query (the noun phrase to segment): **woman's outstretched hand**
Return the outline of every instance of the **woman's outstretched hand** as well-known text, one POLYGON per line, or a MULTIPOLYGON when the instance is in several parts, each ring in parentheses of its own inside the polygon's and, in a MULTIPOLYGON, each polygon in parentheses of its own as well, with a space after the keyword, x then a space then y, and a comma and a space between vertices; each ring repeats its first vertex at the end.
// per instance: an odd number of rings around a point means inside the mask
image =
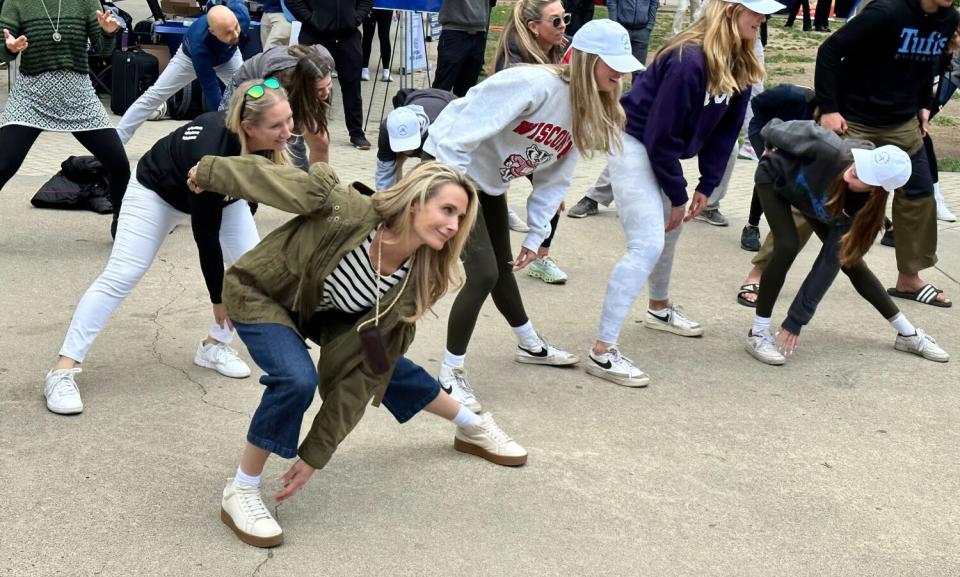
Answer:
POLYGON ((203 189, 198 186, 196 180, 197 176, 198 164, 192 167, 188 172, 187 177, 187 185, 190 190, 195 193, 199 194, 203 192, 203 189))
POLYGON ((96 12, 98 23, 101 29, 108 34, 112 34, 116 33, 120 26, 118 21, 113 16, 112 12, 107 10, 96 12))
POLYGON ((28 46, 28 41, 26 36, 22 35, 18 37, 14 37, 7 29, 3 29, 3 32, 5 44, 8 51, 15 54, 24 51, 28 46))
POLYGON ((776 336, 777 348, 785 355, 791 355, 796 351, 798 344, 798 335, 797 335, 782 327, 781 327, 776 336))
POLYGON ((303 487, 314 473, 315 469, 299 458, 281 479, 284 488, 275 495, 275 500, 281 502, 294 495, 303 487))

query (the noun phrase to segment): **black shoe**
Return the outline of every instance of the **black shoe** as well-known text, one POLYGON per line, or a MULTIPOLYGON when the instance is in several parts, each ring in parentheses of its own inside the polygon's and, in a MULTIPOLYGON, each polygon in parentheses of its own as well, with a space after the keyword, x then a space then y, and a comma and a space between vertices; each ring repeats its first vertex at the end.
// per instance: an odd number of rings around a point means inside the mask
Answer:
POLYGON ((808 32, 813 30, 812 26, 808 24, 807 24, 803 26, 802 31, 804 32, 808 32))
POLYGON ((350 139, 351 144, 356 148, 360 150, 370 150, 371 146, 370 142, 362 135, 351 136, 350 139))
POLYGON ((743 229, 741 235, 741 249, 752 252, 758 252, 761 246, 760 239, 760 235, 758 227, 750 225, 746 225, 743 229))
POLYGON ((893 229, 886 230, 881 240, 881 244, 885 246, 891 247, 895 247, 895 237, 893 229))
POLYGON ((830 33, 831 31, 829 27, 827 26, 815 26, 815 31, 818 32, 830 33))
POLYGON ((787 20, 784 25, 784 28, 792 28, 793 26, 793 21, 791 20, 787 20))

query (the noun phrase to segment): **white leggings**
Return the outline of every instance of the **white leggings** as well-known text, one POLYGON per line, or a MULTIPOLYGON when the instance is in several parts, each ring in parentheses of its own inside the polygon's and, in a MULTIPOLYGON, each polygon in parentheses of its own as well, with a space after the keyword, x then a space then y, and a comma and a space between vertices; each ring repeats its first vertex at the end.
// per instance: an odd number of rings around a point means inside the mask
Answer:
POLYGON ((617 343, 622 325, 644 285, 649 281, 649 297, 654 300, 667 300, 675 248, 682 229, 682 224, 669 233, 663 233, 672 205, 660 189, 644 146, 638 139, 623 133, 623 152, 609 157, 608 165, 614 198, 617 204, 627 243, 627 250, 615 266, 609 279, 600 321, 599 340, 611 344, 617 343))
MULTIPOLYGON (((130 180, 119 217, 117 232, 112 251, 105 269, 87 290, 77 306, 59 355, 81 362, 95 339, 115 310, 142 278, 154 260, 164 240, 177 224, 189 223, 190 216, 175 209, 154 192, 140 184, 135 176, 130 180)), ((220 232, 220 241, 226 266, 230 265, 259 242, 259 236, 248 204, 244 201, 238 201, 224 207, 220 232)), ((233 335, 232 330, 220 327, 214 320, 211 324, 210 336, 222 342, 231 342, 233 335)))

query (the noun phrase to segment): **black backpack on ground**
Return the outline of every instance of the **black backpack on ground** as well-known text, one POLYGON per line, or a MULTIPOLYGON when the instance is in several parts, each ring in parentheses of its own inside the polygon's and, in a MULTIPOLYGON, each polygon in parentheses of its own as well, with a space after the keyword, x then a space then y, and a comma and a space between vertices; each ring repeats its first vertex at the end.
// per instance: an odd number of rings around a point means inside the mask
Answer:
POLYGON ((135 49, 121 52, 115 52, 111 58, 111 109, 115 114, 123 115, 133 102, 155 82, 159 75, 159 63, 156 57, 143 51, 135 49))
POLYGON ((103 165, 93 156, 71 156, 61 164, 61 170, 41 187, 31 200, 31 204, 38 208, 77 210, 90 210, 99 214, 109 214, 114 211, 109 192, 109 178, 103 165))

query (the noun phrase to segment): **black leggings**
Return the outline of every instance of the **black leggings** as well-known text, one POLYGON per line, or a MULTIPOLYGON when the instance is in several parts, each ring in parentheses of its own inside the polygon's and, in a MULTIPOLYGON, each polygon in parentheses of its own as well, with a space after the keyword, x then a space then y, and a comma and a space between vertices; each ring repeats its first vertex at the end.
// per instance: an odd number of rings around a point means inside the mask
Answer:
MULTIPOLYGON (((801 248, 798 235, 791 212, 791 204, 774 190, 772 185, 757 183, 754 189, 763 205, 767 220, 774 238, 773 253, 762 274, 759 294, 757 299, 756 315, 765 318, 771 317, 774 304, 784 283, 786 275, 801 248)), ((841 267, 859 294, 872 305, 886 319, 890 319, 899 312, 882 285, 863 260, 850 267, 841 267)), ((814 232, 824 243, 830 234, 831 226, 809 217, 807 220, 814 232)))
POLYGON ((510 262, 514 259, 510 242, 506 195, 494 196, 479 192, 479 211, 476 223, 464 248, 462 256, 466 279, 452 306, 448 322, 447 341, 447 350, 456 356, 465 354, 481 309, 488 295, 492 296, 495 305, 511 327, 518 327, 526 324, 528 320, 510 262))
POLYGON ((560 213, 559 214, 559 210, 553 217, 550 222, 551 226, 551 230, 549 235, 543 242, 541 246, 545 248, 550 248, 556 232, 558 226, 560 213))
MULTIPOLYGON (((119 214, 121 203, 130 178, 130 166, 122 143, 114 127, 97 130, 74 132, 73 136, 92 154, 100 161, 108 172, 110 185, 110 195, 115 215, 119 214)), ((0 140, 3 144, 0 150, 0 190, 16 174, 42 130, 38 128, 19 125, 8 125, 0 128, 0 140)))
POLYGON ((363 68, 369 68, 369 62, 372 50, 373 35, 375 29, 378 36, 382 63, 385 70, 390 67, 391 50, 390 33, 393 14, 393 10, 384 10, 374 9, 365 17, 362 23, 362 34, 363 68))

